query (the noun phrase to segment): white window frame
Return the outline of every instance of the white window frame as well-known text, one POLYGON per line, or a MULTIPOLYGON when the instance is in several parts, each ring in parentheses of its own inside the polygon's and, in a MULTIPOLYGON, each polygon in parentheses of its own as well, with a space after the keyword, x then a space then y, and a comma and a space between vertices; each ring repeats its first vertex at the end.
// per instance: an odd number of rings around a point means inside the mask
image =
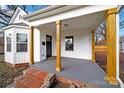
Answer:
POLYGON ((6 51, 8 52, 12 52, 12 34, 8 34, 6 37, 6 51), (8 44, 10 44, 10 50, 8 50, 8 44), (10 40, 9 42, 7 38, 10 38, 10 40))
POLYGON ((28 52, 28 34, 26 33, 16 33, 16 51, 17 53, 22 52, 28 52), (17 40, 17 36, 18 34, 25 35, 26 35, 27 41, 26 42, 24 41, 19 41, 17 40), (18 44, 27 44, 26 51, 22 50, 18 50, 18 44))

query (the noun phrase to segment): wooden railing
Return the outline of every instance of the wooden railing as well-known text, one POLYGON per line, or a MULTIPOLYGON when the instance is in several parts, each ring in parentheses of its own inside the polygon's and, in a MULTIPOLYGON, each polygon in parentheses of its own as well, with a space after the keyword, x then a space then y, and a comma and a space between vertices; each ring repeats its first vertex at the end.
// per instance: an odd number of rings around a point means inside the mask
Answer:
POLYGON ((107 60, 107 46, 95 46, 95 57, 96 61, 104 70, 105 72, 106 70, 106 66, 107 62, 106 64, 107 60))
POLYGON ((95 51, 107 51, 107 46, 95 46, 95 51))

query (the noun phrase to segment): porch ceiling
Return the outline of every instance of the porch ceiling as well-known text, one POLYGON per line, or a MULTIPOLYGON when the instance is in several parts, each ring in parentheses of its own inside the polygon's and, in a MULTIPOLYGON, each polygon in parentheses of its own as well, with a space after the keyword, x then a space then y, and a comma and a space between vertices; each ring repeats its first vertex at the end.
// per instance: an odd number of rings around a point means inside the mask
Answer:
MULTIPOLYGON (((62 24, 61 28, 62 26, 62 31, 68 31, 80 29, 85 29, 90 31, 94 29, 99 25, 102 20, 104 20, 105 15, 106 11, 102 11, 100 12, 94 13, 78 17, 68 19, 64 20, 62 20, 62 24)), ((49 29, 49 30, 54 32, 55 30, 56 32, 55 22, 51 22, 53 23, 44 24, 41 26, 39 27, 43 27, 49 29)))
POLYGON ((33 13, 25 15, 21 17, 23 22, 29 25, 30 26, 35 26, 35 27, 40 25, 52 22, 55 22, 57 20, 63 20, 67 19, 81 16, 89 14, 96 13, 101 11, 105 11, 112 8, 116 8, 118 6, 116 5, 99 5, 101 6, 95 5, 62 5, 56 6, 57 5, 46 8, 42 10, 37 11, 33 13))

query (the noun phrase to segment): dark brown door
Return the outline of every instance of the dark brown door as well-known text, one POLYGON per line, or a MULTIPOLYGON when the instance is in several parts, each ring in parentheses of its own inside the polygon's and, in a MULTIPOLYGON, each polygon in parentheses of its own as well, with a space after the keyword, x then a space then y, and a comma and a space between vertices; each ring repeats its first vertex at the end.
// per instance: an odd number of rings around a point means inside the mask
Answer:
POLYGON ((46 57, 48 58, 52 56, 52 36, 48 35, 46 35, 46 57))

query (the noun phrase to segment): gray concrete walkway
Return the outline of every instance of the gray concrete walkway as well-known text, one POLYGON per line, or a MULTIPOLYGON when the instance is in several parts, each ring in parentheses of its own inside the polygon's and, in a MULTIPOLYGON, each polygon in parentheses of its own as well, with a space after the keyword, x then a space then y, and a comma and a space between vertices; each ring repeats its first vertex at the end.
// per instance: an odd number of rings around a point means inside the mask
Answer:
POLYGON ((65 76, 63 77, 69 78, 74 80, 78 80, 84 82, 85 82, 93 84, 97 84, 103 87, 114 87, 116 86, 112 86, 108 85, 104 79, 105 75, 105 72, 101 69, 97 63, 91 63, 93 62, 89 60, 68 58, 62 58, 62 62, 61 60, 62 66, 63 68, 61 72, 56 72, 55 69, 55 64, 56 60, 55 59, 51 59, 36 63, 33 65, 32 66, 42 70, 47 71, 54 73, 55 73, 60 76, 65 76))

